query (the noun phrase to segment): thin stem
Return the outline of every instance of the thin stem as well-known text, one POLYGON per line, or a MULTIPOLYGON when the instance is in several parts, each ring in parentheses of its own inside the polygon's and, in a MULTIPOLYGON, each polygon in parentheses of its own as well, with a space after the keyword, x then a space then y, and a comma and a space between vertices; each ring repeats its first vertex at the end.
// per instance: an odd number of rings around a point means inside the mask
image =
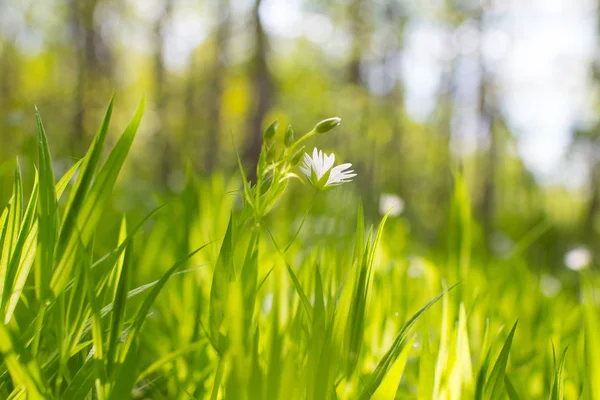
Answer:
POLYGON ((317 191, 314 191, 308 207, 302 219, 301 223, 290 241, 283 251, 282 255, 283 254, 285 254, 289 249, 296 239, 303 226, 308 215, 314 203, 314 201, 316 197, 317 191))
POLYGON ((211 400, 216 400, 218 395, 219 389, 223 374, 224 366, 224 360, 222 356, 219 359, 219 360, 216 373, 211 396, 211 400))
POLYGON ((294 142, 290 148, 290 150, 292 150, 290 153, 293 154, 293 150, 294 150, 296 149, 298 145, 306 140, 311 137, 315 135, 317 133, 314 129, 312 130, 303 136, 298 139, 298 140, 294 142))

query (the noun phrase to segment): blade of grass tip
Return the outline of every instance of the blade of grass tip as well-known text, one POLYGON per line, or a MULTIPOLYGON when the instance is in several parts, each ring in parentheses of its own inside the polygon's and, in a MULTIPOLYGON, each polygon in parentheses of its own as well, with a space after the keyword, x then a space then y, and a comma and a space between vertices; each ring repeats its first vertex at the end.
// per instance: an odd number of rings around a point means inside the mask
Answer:
POLYGON ((78 240, 72 237, 75 230, 76 221, 86 196, 94 178, 106 140, 111 117, 114 100, 114 94, 110 100, 99 130, 85 156, 81 161, 81 168, 66 206, 65 211, 64 218, 60 227, 60 232, 57 239, 57 253, 63 255, 69 242, 78 240))
POLYGON ((213 341, 218 344, 220 343, 221 327, 225 318, 225 311, 227 303, 229 283, 236 280, 233 256, 233 231, 234 219, 232 213, 229 219, 227 230, 221 246, 213 274, 210 292, 209 311, 209 328, 213 341))
POLYGON ((428 331, 427 329, 423 329, 421 334, 422 340, 422 348, 419 357, 419 372, 417 388, 417 394, 419 399, 425 399, 429 400, 433 398, 434 378, 434 374, 431 372, 435 370, 434 357, 430 349, 428 331))
POLYGON ((120 351, 121 359, 125 358, 132 343, 137 337, 149 312, 150 308, 168 280, 172 275, 186 263, 189 259, 209 245, 211 243, 207 243, 189 254, 177 262, 170 268, 163 275, 155 285, 136 314, 134 321, 128 332, 127 337, 120 351))
POLYGON ((500 398, 502 394, 502 388, 507 364, 511 346, 518 322, 517 320, 513 326, 505 342, 486 383, 484 393, 485 398, 494 400, 500 398))
POLYGON ((564 398, 563 387, 563 378, 564 364, 566 359, 566 355, 569 347, 568 345, 563 351, 559 361, 556 367, 555 374, 554 372, 553 382, 550 395, 550 400, 561 400, 564 398))
MULTIPOLYGON (((36 294, 40 300, 43 291, 46 299, 49 289, 49 284, 53 258, 54 256, 54 245, 53 243, 50 250, 52 256, 47 261, 50 263, 45 265, 40 264, 43 257, 39 255, 41 250, 40 243, 43 239, 42 233, 38 234, 38 246, 37 244, 38 255, 36 258, 34 276, 35 288, 36 294)), ((32 350, 33 354, 36 355, 41 337, 46 311, 47 303, 43 301, 39 312, 35 320, 34 339, 33 337, 32 350)), ((81 165, 84 160, 79 160, 66 172, 55 186, 55 190, 58 202, 61 198, 67 186, 81 165)), ((56 242, 56 232, 55 237, 54 243, 56 242)), ((58 229, 56 224, 55 229, 58 229)), ((44 244, 49 245, 49 243, 44 244)))
POLYGON ((388 372, 392 364, 396 361, 400 354, 404 342, 408 333, 413 326, 426 311, 442 298, 443 295, 454 288, 459 284, 455 284, 446 291, 439 294, 414 314, 402 327, 390 347, 373 372, 365 382, 365 387, 360 397, 361 400, 366 400, 370 399, 377 389, 388 372))
POLYGON ((306 364, 308 371, 315 370, 307 375, 306 394, 311 398, 316 398, 328 392, 327 382, 324 383, 325 388, 321 388, 316 386, 319 380, 319 371, 312 366, 318 365, 321 356, 325 350, 323 346, 326 340, 326 322, 325 307, 322 281, 318 263, 315 266, 315 284, 314 317, 312 323, 309 339, 306 364))
MULTIPOLYGON (((449 247, 448 252, 451 270, 456 274, 456 279, 461 282, 467 274, 470 262, 471 242, 471 207, 469 199, 469 193, 461 164, 454 172, 454 189, 451 202, 449 237, 449 247)), ((458 287, 456 297, 457 301, 462 301, 462 288, 458 287)))
MULTIPOLYGON (((0 214, 0 245, 2 245, 4 241, 4 237, 8 229, 7 224, 8 217, 10 209, 10 202, 12 201, 12 197, 9 201, 9 203, 4 208, 2 214, 0 214)), ((0 247, 0 256, 2 251, 0 247)))
MULTIPOLYGON (((365 313, 368 294, 367 284, 368 280, 368 267, 366 254, 368 254, 370 250, 372 234, 372 229, 370 229, 364 246, 364 250, 358 253, 362 256, 358 259, 353 259, 352 265, 356 270, 356 277, 350 301, 349 318, 346 324, 344 336, 344 345, 346 357, 345 362, 345 374, 347 379, 351 378, 356 368, 364 336, 365 313)), ((361 245, 360 243, 356 243, 354 247, 361 245)))
MULTIPOLYGON (((129 233, 124 241, 121 243, 114 249, 98 259, 92 264, 92 270, 95 271, 101 270, 101 265, 113 266, 116 261, 121 255, 127 246, 134 238, 137 233, 149 219, 165 206, 164 204, 159 206, 146 215, 129 233)), ((106 282, 102 282, 98 285, 98 289, 102 290, 107 283, 109 275, 104 273, 106 271, 99 271, 98 274, 105 277, 106 282)))
MULTIPOLYGON (((237 148, 233 142, 236 154, 238 165, 242 179, 244 189, 245 199, 249 204, 251 208, 255 208, 249 185, 247 179, 237 148)), ((233 141, 233 136, 232 138, 232 143, 233 141)))
POLYGON ((9 204, 9 212, 7 222, 7 226, 0 258, 0 308, 4 308, 3 300, 5 291, 10 291, 10 286, 12 282, 8 282, 8 278, 10 273, 9 269, 9 265, 11 257, 18 239, 19 229, 21 224, 23 197, 22 182, 20 168, 17 161, 13 186, 13 194, 9 204))
POLYGON ((504 382, 506 389, 507 394, 509 398, 509 400, 520 400, 521 398, 518 393, 515 387, 507 374, 504 377, 504 382))
POLYGON ((491 337, 490 333, 489 320, 486 320, 485 328, 483 338, 483 342, 481 346, 481 352, 486 355, 479 361, 478 372, 476 381, 475 396, 475 400, 482 400, 483 398, 484 391, 487 375, 491 360, 492 343, 490 337, 491 337))
MULTIPOLYGON (((371 243, 372 231, 370 229, 364 252, 357 254, 361 255, 361 260, 356 259, 355 262, 362 261, 362 265, 358 272, 358 279, 355 285, 355 290, 351 305, 351 317, 346 336, 348 357, 347 360, 346 373, 348 378, 353 374, 357 364, 364 338, 364 333, 365 315, 370 299, 375 269, 376 252, 383 233, 383 228, 391 210, 389 210, 383 217, 379 224, 373 241, 371 243)), ((359 227, 364 223, 359 215, 359 227)), ((361 245, 357 242, 355 246, 361 245)))
MULTIPOLYGON (((117 269, 115 269, 115 281, 116 285, 113 303, 113 308, 107 354, 107 369, 109 376, 112 372, 113 366, 117 361, 117 349, 119 344, 125 316, 125 308, 127 300, 127 293, 131 272, 130 273, 133 255, 133 240, 127 247, 123 257, 119 261, 117 269)), ((120 236, 120 241, 124 241, 127 235, 127 228, 126 219, 124 218, 122 224, 120 236)))
POLYGON ((82 160, 82 165, 69 199, 67 203, 63 221, 59 231, 57 248, 62 255, 75 227, 76 220, 86 196, 89 188, 91 185, 103 151, 111 118, 114 99, 114 94, 111 98, 99 130, 95 136, 93 142, 85 156, 82 160))
MULTIPOLYGON (((57 201, 61 199, 62 196, 68 185, 71 181, 83 163, 84 159, 80 159, 80 160, 70 167, 68 171, 62 176, 56 184, 55 188, 57 201)), ((57 213, 58 216, 58 210, 57 213)))
POLYGON ((445 295, 442 299, 442 313, 441 330, 439 344, 434 376, 434 393, 433 398, 438 398, 445 397, 441 394, 448 390, 448 386, 452 383, 450 377, 452 370, 451 360, 449 360, 451 351, 453 346, 450 342, 454 324, 454 319, 450 317, 451 310, 450 312, 449 298, 445 295))
POLYGON ((300 232, 312 207, 317 192, 315 191, 312 196, 309 205, 306 210, 304 214, 300 224, 289 242, 284 249, 282 253, 282 254, 286 254, 289 249, 292 245, 296 239, 300 232))
POLYGON ((285 261, 286 267, 292 281, 295 289, 299 296, 300 296, 301 302, 307 314, 309 321, 312 321, 313 317, 313 312, 312 307, 309 300, 300 283, 295 273, 292 268, 287 261, 285 261))
POLYGON ((23 249, 20 257, 17 263, 18 264, 13 288, 9 297, 6 309, 4 323, 8 324, 11 320, 26 283, 26 282, 35 259, 37 243, 37 223, 29 232, 23 244, 23 249))
POLYGON ((5 289, 2 301, 5 306, 5 316, 4 320, 6 324, 11 320, 14 310, 19 299, 28 276, 35 257, 38 226, 35 216, 37 207, 38 187, 38 175, 36 170, 34 183, 30 199, 21 224, 17 241, 15 245, 7 271, 4 284, 5 289))
MULTIPOLYGON (((38 259, 35 271, 36 291, 36 295, 43 301, 47 295, 51 271, 58 228, 57 199, 57 189, 55 185, 55 179, 51 156, 48 144, 47 137, 37 106, 35 109, 37 128, 38 150, 38 165, 40 178, 38 204, 38 259)), ((66 187, 68 181, 63 184, 66 187)))
POLYGON ((398 357, 392 365, 389 371, 383 379, 380 385, 373 395, 373 399, 378 400, 385 400, 397 398, 397 394, 398 388, 401 382, 408 359, 409 354, 414 344, 415 339, 413 336, 407 343, 402 345, 402 350, 398 357))
MULTIPOLYGON (((96 226, 108 202, 114 186, 138 130, 144 110, 144 99, 142 99, 134 116, 109 155, 107 160, 99 171, 87 196, 83 199, 75 221, 78 230, 83 244, 88 245, 96 226)), ((55 295, 63 290, 69 279, 70 272, 73 268, 76 242, 72 237, 65 246, 61 259, 51 279, 51 289, 55 295)))
POLYGON ((266 226, 265 228, 269 235, 273 244, 275 247, 278 253, 286 265, 286 268, 291 279, 295 290, 300 297, 303 306, 305 310, 310 321, 312 321, 312 307, 309 300, 298 279, 293 269, 289 264, 285 258, 272 233, 266 226))

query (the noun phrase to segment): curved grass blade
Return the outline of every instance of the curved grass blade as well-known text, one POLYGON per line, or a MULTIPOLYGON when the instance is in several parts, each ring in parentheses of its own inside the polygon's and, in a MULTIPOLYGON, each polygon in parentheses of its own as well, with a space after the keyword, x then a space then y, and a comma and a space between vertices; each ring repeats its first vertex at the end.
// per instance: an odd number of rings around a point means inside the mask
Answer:
POLYGON ((439 294, 414 314, 402 327, 390 347, 373 372, 368 378, 365 383, 365 387, 360 397, 361 400, 367 400, 371 398, 378 388, 394 362, 396 361, 400 354, 406 337, 413 326, 423 314, 449 291, 458 285, 456 283, 446 291, 439 294))
POLYGON ((496 361, 488 379, 487 379, 484 392, 484 398, 494 400, 500 398, 502 394, 502 388, 503 386, 505 373, 511 346, 518 322, 517 320, 513 326, 508 336, 496 361))

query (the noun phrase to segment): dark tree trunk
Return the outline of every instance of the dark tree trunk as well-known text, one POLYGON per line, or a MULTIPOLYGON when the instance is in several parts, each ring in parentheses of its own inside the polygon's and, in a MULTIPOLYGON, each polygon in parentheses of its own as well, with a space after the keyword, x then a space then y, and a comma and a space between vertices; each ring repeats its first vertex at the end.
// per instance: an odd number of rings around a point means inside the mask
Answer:
POLYGON ((347 67, 348 71, 348 82, 358 85, 361 83, 361 63, 362 53, 364 46, 364 40, 365 28, 363 12, 363 0, 353 0, 349 6, 350 29, 351 33, 351 56, 350 61, 347 67))
POLYGON ((85 123, 86 109, 91 108, 101 109, 106 101, 100 93, 106 92, 107 96, 112 89, 110 84, 113 73, 113 56, 110 48, 104 41, 95 23, 95 14, 99 1, 91 0, 83 2, 75 0, 69 0, 70 24, 72 38, 75 49, 75 92, 72 119, 72 128, 70 141, 71 151, 80 155, 87 147, 85 135, 85 123), (88 98, 87 93, 94 94, 88 98))
POLYGON ((227 48, 228 37, 230 29, 229 0, 221 0, 218 4, 218 17, 219 23, 216 32, 216 50, 211 75, 212 76, 209 93, 207 101, 209 114, 207 132, 208 136, 205 154, 205 170, 210 173, 214 171, 219 162, 219 155, 221 127, 220 121, 221 117, 221 106, 224 84, 227 48))
POLYGON ((274 83, 267 64, 268 52, 268 39, 264 30, 259 14, 259 10, 262 0, 256 0, 252 10, 255 30, 254 36, 255 42, 255 53, 252 68, 253 83, 254 87, 253 96, 254 108, 251 112, 249 119, 249 134, 245 146, 244 158, 249 166, 248 177, 251 181, 256 181, 256 167, 260 153, 262 144, 262 123, 273 101, 274 89, 274 83))
POLYGON ((163 6, 162 12, 157 20, 155 21, 153 30, 154 36, 154 75, 156 110, 158 118, 153 136, 157 147, 159 174, 162 184, 167 187, 172 167, 172 152, 170 140, 167 130, 168 125, 167 121, 168 117, 167 107, 168 95, 165 82, 166 76, 166 71, 164 63, 164 29, 171 16, 173 4, 173 0, 165 0, 163 6))
POLYGON ((600 161, 597 161, 592 168, 590 175, 590 190, 591 194, 584 223, 584 230, 586 238, 592 238, 596 236, 595 227, 595 220, 600 208, 600 161))

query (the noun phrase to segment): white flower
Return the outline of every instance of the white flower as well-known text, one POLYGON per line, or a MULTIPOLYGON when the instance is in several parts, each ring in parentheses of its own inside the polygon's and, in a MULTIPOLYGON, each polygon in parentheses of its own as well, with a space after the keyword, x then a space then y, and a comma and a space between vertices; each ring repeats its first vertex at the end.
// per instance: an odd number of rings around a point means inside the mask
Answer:
POLYGON ((590 251, 587 247, 583 246, 579 246, 572 249, 566 254, 564 258, 564 262, 567 267, 572 270, 578 271, 587 268, 591 263, 592 259, 592 255, 590 251))
POLYGON ((390 194, 382 193, 379 200, 379 210, 382 215, 390 211, 390 216, 399 216, 403 212, 405 204, 403 199, 396 195, 390 194))
POLYGON ((330 187, 337 186, 350 181, 356 176, 353 170, 347 170, 353 165, 350 163, 346 163, 333 167, 335 159, 334 153, 328 155, 314 147, 312 158, 305 152, 303 165, 299 168, 308 178, 315 187, 321 190, 330 187))
POLYGON ((551 298, 557 296, 560 291, 561 291, 562 287, 561 281, 555 277, 551 275, 547 274, 542 274, 540 281, 540 289, 542 293, 547 297, 551 298))

